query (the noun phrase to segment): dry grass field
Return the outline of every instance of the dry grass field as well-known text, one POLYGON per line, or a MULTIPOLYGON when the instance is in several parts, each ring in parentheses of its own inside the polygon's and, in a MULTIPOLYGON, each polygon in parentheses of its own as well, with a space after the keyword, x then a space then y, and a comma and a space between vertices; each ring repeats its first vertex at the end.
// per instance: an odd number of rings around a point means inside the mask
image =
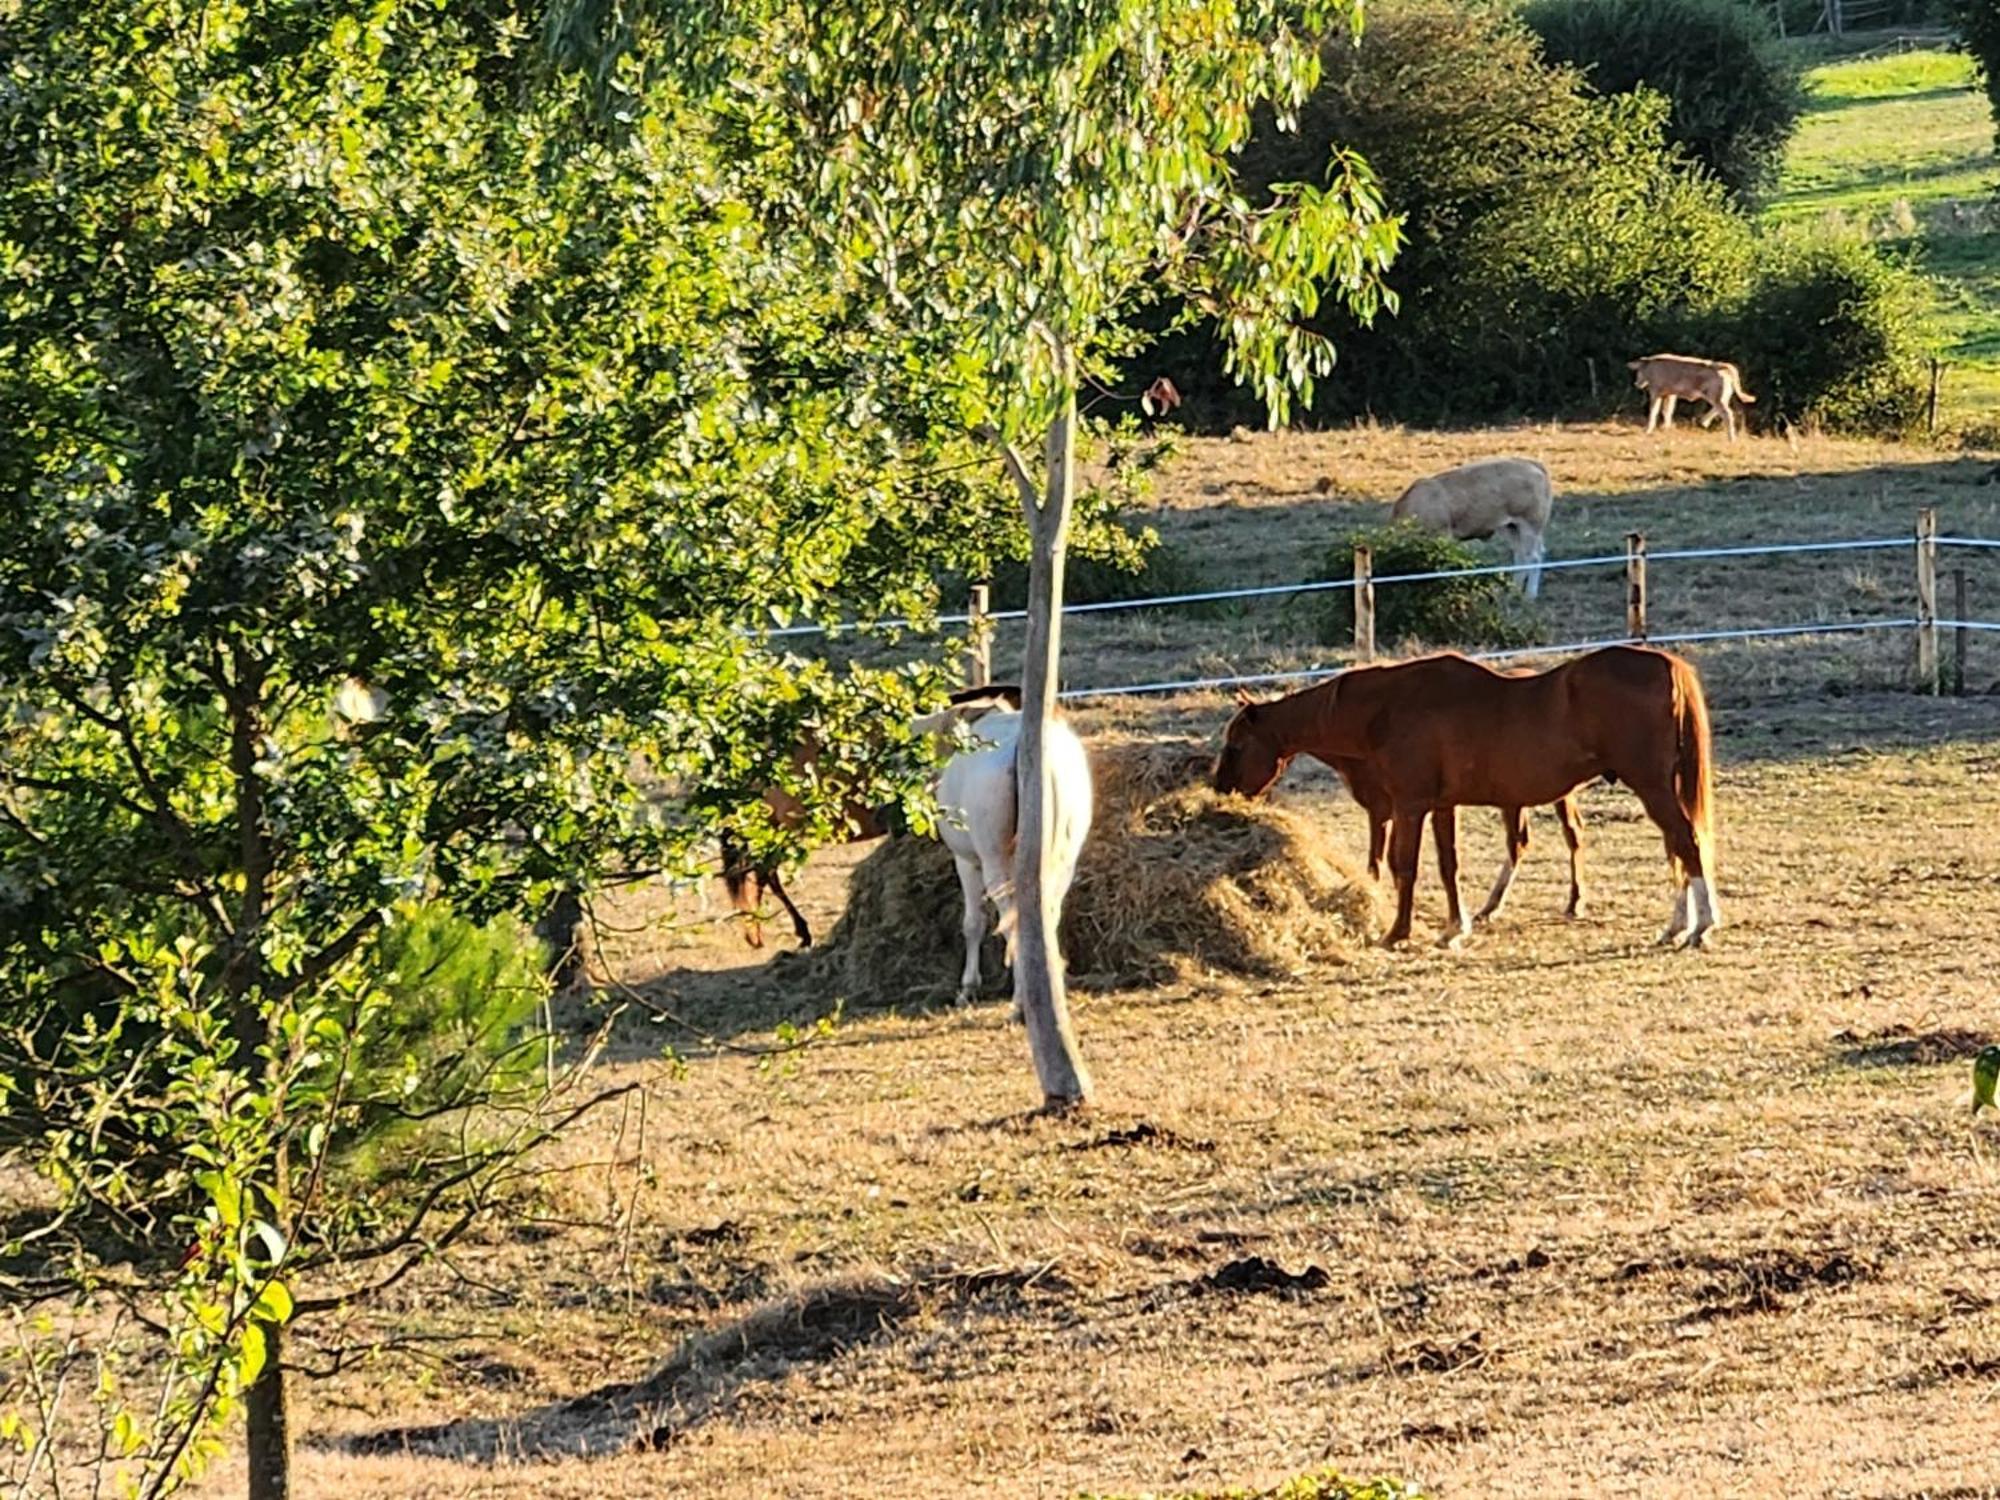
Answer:
MULTIPOLYGON (((1000 1005, 846 1009, 791 956, 754 956, 694 898, 634 894, 605 914, 605 963, 678 1019, 627 1018, 603 1072, 643 1091, 571 1133, 528 1200, 347 1326, 310 1330, 321 1346, 415 1339, 415 1357, 354 1358, 336 1378, 302 1386, 301 1493, 334 1496, 1054 1497, 1266 1483, 1320 1463, 1405 1476, 1441 1496, 1838 1496, 1885 1500, 2000 1493, 2000 1134, 1968 1117, 1970 1054, 2000 1032, 2000 695, 2000 647, 1975 640, 1966 698, 1919 699, 1900 689, 1910 641, 1896 634, 1697 649, 1717 716, 1725 931, 1704 955, 1651 947, 1670 897, 1656 833, 1622 789, 1588 790, 1590 912, 1564 923, 1561 848, 1546 817, 1507 916, 1454 955, 1421 944, 1257 984, 1206 974, 1076 997, 1100 1103, 1082 1118, 1040 1118, 1022 1037, 1000 1005), (773 1054, 774 1037, 839 1012, 825 1037, 773 1054)), ((1863 443, 1658 439, 1614 425, 1438 435, 1374 430, 1195 444, 1163 485, 1155 524, 1220 583, 1291 582, 1419 472, 1487 452, 1541 456, 1558 482, 1554 556, 1617 550, 1631 528, 1666 546, 1907 533, 1917 504, 1936 504, 1946 531, 2000 536, 2000 495, 1983 460, 1863 443)), ((1659 565, 1652 580, 1658 630, 1908 614, 1910 553, 1659 565)), ((1076 622, 1068 657, 1074 686, 1296 666, 1319 658, 1299 604, 1197 618, 1157 612, 1076 622)), ((1617 572, 1552 574, 1544 599, 1550 640, 1617 633, 1623 601, 1617 572)), ((1214 732, 1228 703, 1217 694, 1078 705, 1084 730, 1214 732)), ((1358 856, 1362 818, 1326 777, 1298 767, 1277 794, 1358 856)), ((830 927, 857 851, 817 858, 796 885, 810 916, 830 927)), ((1467 886, 1482 885, 1499 851, 1494 818, 1465 815, 1467 886)), ((1973 609, 2000 619, 2000 564, 1973 565, 1973 609)), ((910 961, 948 991, 958 958, 946 945, 910 961)), ((1434 930, 1442 903, 1427 883, 1418 920, 1434 930)))

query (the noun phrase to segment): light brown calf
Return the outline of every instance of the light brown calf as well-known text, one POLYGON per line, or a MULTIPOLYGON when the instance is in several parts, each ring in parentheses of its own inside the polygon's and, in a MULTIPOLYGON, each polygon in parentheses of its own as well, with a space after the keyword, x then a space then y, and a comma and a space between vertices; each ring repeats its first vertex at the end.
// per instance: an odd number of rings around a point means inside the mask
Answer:
POLYGON ((1731 403, 1753 404, 1756 398, 1744 389, 1740 372, 1730 363, 1674 354, 1657 354, 1627 363, 1635 378, 1635 386, 1647 391, 1651 400, 1647 430, 1651 432, 1663 414, 1667 428, 1671 428, 1678 399, 1701 399, 1711 408, 1702 420, 1704 426, 1712 425, 1718 415, 1726 419, 1731 441, 1737 436, 1736 415, 1731 403))

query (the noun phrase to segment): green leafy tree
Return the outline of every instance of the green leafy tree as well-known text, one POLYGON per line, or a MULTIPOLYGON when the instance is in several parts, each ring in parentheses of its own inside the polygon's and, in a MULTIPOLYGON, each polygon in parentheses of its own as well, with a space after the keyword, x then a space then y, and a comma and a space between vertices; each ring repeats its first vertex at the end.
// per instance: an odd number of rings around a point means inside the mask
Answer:
POLYGON ((2000 9, 1987 0, 1947 0, 1946 9, 1949 19, 1958 32, 1961 48, 1972 57, 1983 80, 1995 120, 1996 146, 2000 148, 2000 9))
POLYGON ((1082 1101, 1090 1084, 1070 1026, 1056 941, 1056 896, 1041 880, 1049 829, 1041 745, 1057 691, 1064 564, 1076 497, 1077 389, 1141 345, 1136 320, 1169 289, 1216 318, 1228 374, 1253 386, 1278 420, 1332 366, 1332 345, 1305 325, 1324 299, 1370 315, 1398 237, 1360 160, 1344 156, 1252 205, 1231 164, 1261 105, 1289 116, 1312 89, 1322 34, 1360 18, 1353 0, 1224 0, 1199 7, 1154 0, 1083 4, 1012 0, 977 6, 895 0, 731 0, 611 9, 583 1, 557 10, 551 30, 574 54, 602 59, 629 47, 673 75, 729 82, 717 96, 744 139, 782 142, 789 159, 778 214, 816 228, 830 272, 905 334, 916 357, 933 363, 954 424, 991 445, 1017 491, 1032 540, 1020 774, 1015 983, 1042 1092, 1052 1106, 1082 1101))
POLYGON ((1542 41, 1549 60, 1577 67, 1593 87, 1607 95, 1629 94, 1643 87, 1671 100, 1667 133, 1741 199, 1752 200, 1775 184, 1786 146, 1804 109, 1804 96, 1797 66, 1779 49, 1763 9, 1734 0, 1534 0, 1520 14, 1542 41))
MULTIPOLYGON (((1252 188, 1319 174, 1334 151, 1356 149, 1376 170, 1385 202, 1403 221, 1407 241, 1388 278, 1400 297, 1398 315, 1362 329, 1330 302, 1314 325, 1341 345, 1341 363, 1318 413, 1337 418, 1371 412, 1404 420, 1471 420, 1601 405, 1627 361, 1695 310, 1741 294, 1751 255, 1751 231, 1718 187, 1664 139, 1666 102, 1654 94, 1607 99, 1592 92, 1574 69, 1544 63, 1534 36, 1508 12, 1436 0, 1398 0, 1374 7, 1359 46, 1339 37, 1324 46, 1322 76, 1289 132, 1274 117, 1261 120, 1242 162, 1252 188)), ((1258 418, 1254 403, 1217 380, 1219 330, 1200 324, 1160 353, 1160 365, 1187 393, 1187 420, 1211 430, 1258 418)))
MULTIPOLYGON (((27 1306, 108 1297, 163 1334, 160 1400, 98 1403, 107 1449, 146 1494, 169 1490, 211 1453, 220 1419, 246 1412, 254 1496, 288 1488, 287 1347, 293 1320, 364 1297, 452 1239, 503 1193, 524 1152, 588 1103, 582 1055, 522 1073, 519 1016, 435 1008, 422 1047, 398 1040, 421 900, 479 924, 616 872, 694 869, 714 828, 787 770, 801 735, 819 742, 804 827, 751 829, 765 853, 830 831, 844 801, 894 796, 918 769, 897 734, 929 674, 841 668, 776 655, 761 631, 794 617, 926 613, 934 572, 1026 544, 1004 487, 969 467, 970 439, 934 416, 939 386, 888 319, 827 278, 818 240, 767 208, 764 153, 624 65, 585 82, 542 65, 535 13, 424 0, 280 0, 254 7, 186 0, 22 1, 8 10, 0 137, 0 915, 0 1151, 42 1175, 47 1200, 7 1226, 4 1293, 27 1306), (370 1163, 393 1147, 398 1166, 385 1193, 370 1163)), ((87 1347, 56 1333, 0 1390, 25 1485, 65 1460, 51 1429, 87 1347)))

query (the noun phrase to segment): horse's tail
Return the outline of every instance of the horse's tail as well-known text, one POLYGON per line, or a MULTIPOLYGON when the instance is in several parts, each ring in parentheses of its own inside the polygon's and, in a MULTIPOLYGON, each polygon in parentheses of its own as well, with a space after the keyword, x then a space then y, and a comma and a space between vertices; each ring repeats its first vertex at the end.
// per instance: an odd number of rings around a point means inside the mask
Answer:
POLYGON ((1694 877, 1707 878, 1714 859, 1712 733, 1709 713, 1700 680, 1692 665, 1677 657, 1670 657, 1676 752, 1675 776, 1677 797, 1692 826, 1704 868, 1687 873, 1694 877))
POLYGON ((1091 825, 1094 811, 1093 783, 1086 752, 1067 725, 1058 725, 1050 740, 1060 743, 1054 761, 1055 825, 1053 845, 1055 883, 1060 897, 1066 896, 1091 825))
POLYGON ((753 911, 761 899, 761 880, 743 845, 731 833, 718 834, 718 844, 722 865, 722 876, 734 910, 741 912, 753 911))

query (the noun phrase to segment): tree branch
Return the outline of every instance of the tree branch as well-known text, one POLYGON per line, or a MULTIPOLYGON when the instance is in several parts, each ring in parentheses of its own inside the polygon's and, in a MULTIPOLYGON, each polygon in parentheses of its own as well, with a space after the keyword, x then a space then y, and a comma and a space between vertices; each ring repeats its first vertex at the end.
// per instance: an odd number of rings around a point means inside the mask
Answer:
POLYGON ((1042 498, 1019 453, 1002 435, 996 427, 988 424, 975 430, 975 436, 996 446, 1006 468, 1016 487, 1031 534, 1035 533, 1039 522, 1042 498))

